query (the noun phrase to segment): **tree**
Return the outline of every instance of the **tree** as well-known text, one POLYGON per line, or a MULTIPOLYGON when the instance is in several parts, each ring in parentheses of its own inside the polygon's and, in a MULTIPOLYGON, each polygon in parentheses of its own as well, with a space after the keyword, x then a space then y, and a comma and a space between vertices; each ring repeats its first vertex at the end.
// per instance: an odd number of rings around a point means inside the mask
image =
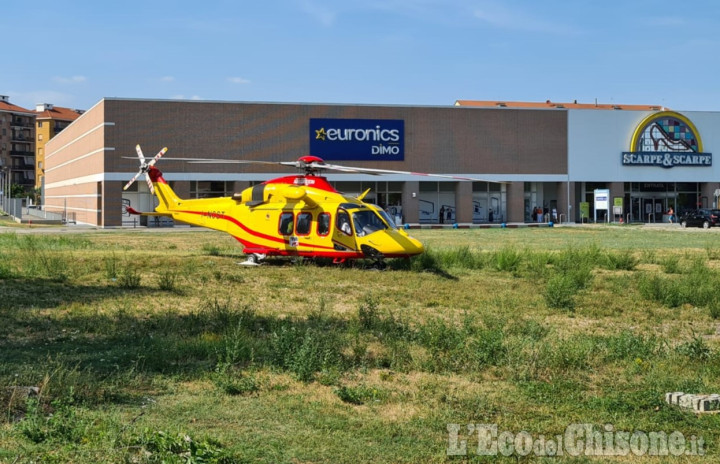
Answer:
POLYGON ((10 193, 12 198, 23 198, 27 196, 27 194, 23 186, 18 184, 12 184, 10 193))

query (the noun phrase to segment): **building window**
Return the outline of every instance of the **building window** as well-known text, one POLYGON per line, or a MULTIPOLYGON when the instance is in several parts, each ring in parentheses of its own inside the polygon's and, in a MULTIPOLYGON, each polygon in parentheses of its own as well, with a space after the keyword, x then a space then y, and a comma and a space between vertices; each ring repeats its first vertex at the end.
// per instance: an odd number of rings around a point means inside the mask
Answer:
POLYGON ((43 123, 42 121, 38 121, 38 126, 39 128, 43 127, 43 123))
POLYGON ((38 134, 38 140, 43 140, 43 136, 42 134, 38 134))
POLYGON ((228 196, 228 192, 233 188, 233 182, 213 181, 190 181, 190 193, 192 198, 200 198, 219 197, 228 196))

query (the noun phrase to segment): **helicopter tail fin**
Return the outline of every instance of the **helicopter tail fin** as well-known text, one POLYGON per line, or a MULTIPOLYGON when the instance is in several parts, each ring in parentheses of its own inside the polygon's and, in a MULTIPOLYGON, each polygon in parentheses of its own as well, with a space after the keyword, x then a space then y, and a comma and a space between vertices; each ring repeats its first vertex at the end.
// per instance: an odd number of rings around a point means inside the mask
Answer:
POLYGON ((161 213, 170 212, 178 206, 182 200, 178 196, 172 189, 162 176, 162 172, 153 166, 151 166, 148 171, 148 177, 154 188, 154 193, 160 202, 155 209, 156 212, 161 213))

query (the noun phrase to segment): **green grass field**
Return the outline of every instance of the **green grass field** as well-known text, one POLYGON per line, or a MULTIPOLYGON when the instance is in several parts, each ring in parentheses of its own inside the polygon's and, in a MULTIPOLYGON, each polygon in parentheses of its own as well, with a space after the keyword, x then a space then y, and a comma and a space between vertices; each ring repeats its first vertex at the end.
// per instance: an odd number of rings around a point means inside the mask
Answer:
POLYGON ((665 404, 665 392, 720 393, 720 233, 715 231, 606 226, 411 231, 429 247, 427 253, 410 261, 394 260, 386 271, 298 262, 274 262, 259 267, 243 268, 240 248, 230 236, 208 231, 114 231, 26 234, 20 230, 0 234, 0 462, 269 462, 294 463, 547 461, 552 462, 712 462, 720 456, 720 415, 691 413, 665 404), (654 458, 632 454, 609 457, 583 456, 539 457, 519 446, 510 457, 477 455, 481 424, 497 425, 497 431, 534 439, 563 436, 571 424, 585 424, 598 432, 682 433, 689 452, 700 442, 707 455, 654 458))

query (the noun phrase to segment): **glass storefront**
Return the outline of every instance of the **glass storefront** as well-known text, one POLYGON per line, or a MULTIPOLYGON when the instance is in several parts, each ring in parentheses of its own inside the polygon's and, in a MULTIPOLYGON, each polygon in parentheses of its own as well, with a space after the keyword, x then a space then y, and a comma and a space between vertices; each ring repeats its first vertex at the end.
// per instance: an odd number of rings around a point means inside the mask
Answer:
POLYGON ((627 182, 625 186, 625 212, 626 220, 630 222, 663 222, 666 218, 668 210, 673 209, 676 216, 680 216, 687 211, 702 207, 708 207, 708 198, 701 195, 700 183, 663 183, 641 182, 627 182))
POLYGON ((472 223, 483 223, 504 222, 506 217, 506 184, 502 184, 493 182, 473 182, 473 212, 472 223))
POLYGON ((403 222, 402 197, 403 182, 343 182, 340 181, 331 183, 336 190, 345 194, 352 196, 358 196, 369 188, 371 190, 363 200, 367 202, 376 204, 382 208, 395 220, 396 224, 400 224, 403 222))

